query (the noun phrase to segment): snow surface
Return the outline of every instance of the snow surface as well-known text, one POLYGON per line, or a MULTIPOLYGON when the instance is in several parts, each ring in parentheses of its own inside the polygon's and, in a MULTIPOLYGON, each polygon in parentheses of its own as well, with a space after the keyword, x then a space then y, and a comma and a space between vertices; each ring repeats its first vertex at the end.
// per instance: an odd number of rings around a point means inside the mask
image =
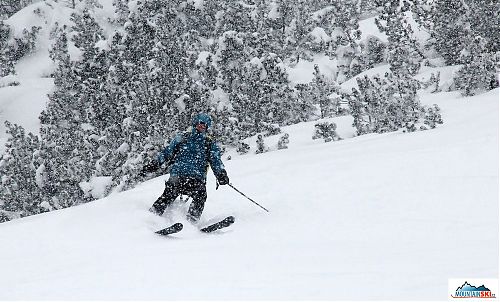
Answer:
POLYGON ((387 43, 388 41, 387 35, 385 33, 381 33, 378 29, 376 25, 375 20, 376 17, 371 17, 364 20, 360 20, 359 23, 359 29, 361 32, 361 36, 360 41, 366 40, 371 36, 375 36, 381 40, 382 42, 387 43))
POLYGON ((314 65, 320 65, 320 72, 329 78, 332 78, 335 73, 337 72, 336 59, 331 59, 325 55, 315 55, 312 61, 301 60, 292 68, 287 68, 288 73, 290 82, 294 84, 303 84, 308 83, 312 81, 314 77, 313 73, 314 71, 314 65))
MULTIPOLYGON (((159 217, 147 212, 150 205, 162 193, 165 176, 150 180, 129 191, 115 194, 88 204, 0 224, 0 242, 4 243, 0 252, 0 299, 100 300, 199 299, 306 299, 351 300, 355 299, 446 300, 448 279, 475 276, 494 278, 498 275, 498 123, 498 89, 479 96, 462 99, 458 93, 421 94, 422 102, 441 106, 445 124, 433 130, 410 133, 373 134, 327 143, 310 139, 315 123, 305 123, 284 128, 290 135, 289 149, 254 155, 236 156, 225 162, 232 184, 271 211, 269 215, 225 185, 216 191, 213 175, 208 178, 208 200, 202 218, 202 225, 228 215, 234 215, 237 222, 230 228, 212 235, 201 234, 187 222, 182 232, 167 238, 157 236, 152 232, 175 221, 183 221, 187 205, 179 203, 169 216, 159 217)), ((338 118, 338 133, 346 137, 353 133, 347 117, 338 118)))
MULTIPOLYGON (((188 205, 180 203, 165 217, 154 216, 147 210, 162 191, 167 175, 146 182, 129 191, 115 194, 88 204, 0 224, 0 300, 55 300, 96 299, 103 300, 190 299, 326 299, 330 300, 389 299, 446 300, 448 278, 498 277, 498 89, 476 97, 462 98, 458 92, 433 94, 419 92, 421 101, 426 104, 436 103, 441 107, 445 124, 433 130, 406 134, 399 132, 355 137, 350 116, 327 119, 338 124, 337 132, 345 140, 329 143, 311 139, 316 121, 282 128, 282 134, 264 138, 271 152, 255 155, 255 137, 247 139, 252 153, 241 156, 230 150, 223 158, 233 185, 272 211, 267 214, 227 186, 215 190, 215 181, 211 173, 208 180, 208 199, 201 226, 228 215, 236 215, 236 223, 229 229, 208 235, 201 234, 187 222, 182 232, 169 238, 158 237, 152 232, 175 221, 185 222, 184 217, 188 205), (283 133, 290 134, 289 149, 277 150, 276 144, 283 133)), ((29 131, 38 133, 38 116, 48 102, 47 95, 53 88, 53 80, 47 77, 54 68, 48 56, 49 35, 56 23, 70 25, 70 9, 62 2, 46 0, 23 9, 7 21, 18 36, 25 27, 42 26, 35 53, 22 59, 16 66, 18 86, 0 87, 0 155, 6 139, 3 121, 8 120, 22 125, 29 131), (41 14, 32 13, 38 7, 41 14)), ((293 68, 287 68, 292 84, 312 81, 315 63, 327 77, 337 72, 336 61, 324 56, 316 56, 312 62, 302 60, 293 68)), ((109 38, 115 28, 106 21, 113 13, 111 1, 103 1, 104 9, 96 9, 97 19, 109 38)), ((376 29, 373 17, 359 22, 363 40, 372 35, 386 42, 388 38, 376 29)), ((440 70, 444 88, 456 67, 425 68, 418 79, 425 79, 440 70)), ((358 75, 384 74, 388 66, 382 65, 358 75)), ((70 43, 70 56, 75 60, 81 53, 70 43)), ((348 91, 357 84, 354 78, 341 85, 348 91)), ((102 190, 88 193, 104 194, 107 179, 101 179, 102 190)), ((130 10, 135 10, 137 1, 129 1, 130 10)), ((202 0, 190 0, 198 6, 204 5, 202 0)), ((269 15, 276 18, 276 5, 269 15)), ((416 35, 420 40, 425 34, 417 31, 416 35)), ((213 98, 226 98, 218 92, 213 98)))

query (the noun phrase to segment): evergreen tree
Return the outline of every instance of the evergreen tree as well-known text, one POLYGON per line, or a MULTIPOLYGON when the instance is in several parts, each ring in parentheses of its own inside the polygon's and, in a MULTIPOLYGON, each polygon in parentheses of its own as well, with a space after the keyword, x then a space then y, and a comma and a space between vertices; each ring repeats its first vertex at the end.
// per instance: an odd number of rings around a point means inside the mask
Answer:
POLYGON ((379 4, 377 0, 360 0, 358 3, 358 11, 360 12, 360 16, 364 17, 363 19, 367 17, 370 17, 377 14, 378 6, 379 4))
POLYGON ((128 5, 128 0, 113 0, 112 3, 115 8, 115 16, 113 21, 117 24, 123 26, 127 20, 128 16, 129 12, 130 13, 128 5))
POLYGON ((257 137, 256 144, 257 142, 257 148, 255 152, 257 154, 258 154, 270 151, 269 150, 268 148, 265 144, 264 141, 263 136, 259 134, 257 137))
POLYGON ((474 36, 475 37, 479 36, 484 39, 483 52, 488 53, 494 53, 500 51, 500 23, 499 19, 500 11, 500 2, 493 0, 464 0, 468 7, 469 23, 474 36))
POLYGON ((288 75, 281 60, 276 54, 269 53, 260 58, 254 58, 249 62, 244 65, 235 91, 230 95, 230 99, 235 116, 238 120, 239 130, 243 132, 242 138, 250 136, 265 130, 268 124, 276 123, 280 125, 290 124, 294 121, 296 113, 300 110, 295 92, 289 86, 288 75))
POLYGON ((232 112, 229 111, 228 108, 224 108, 221 110, 213 112, 214 118, 214 123, 213 132, 217 138, 222 145, 229 146, 237 147, 241 138, 239 134, 237 121, 232 116, 232 112))
POLYGON ((286 35, 287 28, 289 27, 294 17, 294 6, 298 4, 296 1, 278 0, 274 3, 277 7, 277 11, 278 15, 274 22, 273 26, 281 35, 277 36, 283 47, 285 45, 286 35))
POLYGON ((462 52, 460 58, 464 65, 454 76, 454 82, 457 89, 461 90, 463 95, 469 96, 498 87, 497 71, 496 66, 500 65, 500 51, 496 53, 488 52, 488 42, 479 36, 474 39, 474 42, 467 46, 465 51, 462 52))
POLYGON ((250 31, 253 23, 251 16, 251 10, 249 6, 244 3, 240 1, 224 1, 220 3, 220 9, 217 14, 217 23, 215 31, 216 35, 220 35, 225 32, 229 31, 233 31, 243 33, 250 31))
POLYGON ((188 78, 187 69, 187 56, 182 36, 184 28, 174 8, 175 3, 159 2, 147 2, 140 5, 137 12, 131 13, 125 25, 125 33, 123 37, 115 36, 111 51, 115 57, 107 83, 107 95, 113 99, 111 103, 118 106, 112 115, 116 117, 112 120, 120 120, 118 127, 109 124, 102 136, 104 146, 100 149, 105 151, 99 163, 112 167, 115 185, 120 189, 130 188, 140 179, 139 172, 149 156, 164 146, 168 137, 185 123, 192 109, 186 103, 191 96, 183 97, 193 84, 188 78), (105 141, 118 134, 121 140, 113 144, 105 141), (121 87, 118 91, 115 87, 121 87))
POLYGON ((209 0, 208 1, 198 2, 194 2, 189 1, 178 7, 180 13, 184 16, 186 25, 188 30, 196 30, 200 32, 200 34, 204 36, 204 38, 211 38, 215 30, 216 24, 216 15, 219 10, 219 6, 221 5, 221 1, 209 0))
POLYGON ((360 48, 356 41, 360 39, 361 33, 359 29, 359 12, 357 8, 357 1, 351 0, 341 2, 333 0, 324 19, 329 21, 327 32, 331 32, 331 51, 333 56, 337 58, 338 72, 336 79, 337 82, 342 83, 356 74, 360 70, 351 71, 351 64, 354 58, 359 56, 360 48))
POLYGON ((0 23, 0 32, 7 36, 0 38, 0 64, 1 62, 0 76, 5 76, 11 74, 15 74, 15 68, 14 66, 21 58, 35 50, 37 35, 41 28, 42 27, 33 26, 30 30, 24 29, 21 36, 13 36, 11 41, 8 41, 10 29, 4 23, 0 23))
POLYGON ((0 0, 0 19, 6 19, 10 17, 22 9, 33 3, 33 0, 0 0))
POLYGON ((326 78, 320 71, 318 65, 314 65, 314 78, 310 84, 313 102, 315 104, 319 104, 321 112, 321 118, 329 117, 340 111, 340 105, 338 101, 334 101, 330 98, 330 94, 340 91, 338 85, 334 82, 326 78))
POLYGON ((387 60, 390 65, 391 72, 404 81, 409 77, 414 75, 420 70, 420 63, 424 57, 416 40, 413 36, 413 31, 404 14, 409 11, 409 4, 403 1, 401 5, 400 0, 387 0, 379 17, 375 19, 376 24, 380 31, 386 33, 388 40, 387 52, 388 56, 387 60))
POLYGON ((0 181, 2 189, 0 192, 0 223, 18 217, 23 217, 40 213, 47 211, 44 205, 41 201, 37 178, 37 169, 34 162, 34 155, 37 151, 39 147, 39 141, 37 137, 31 133, 26 134, 24 128, 20 126, 6 122, 5 124, 9 135, 5 152, 0 160, 0 181))
POLYGON ((427 108, 427 111, 425 117, 424 124, 428 126, 428 127, 432 129, 436 128, 437 124, 443 124, 443 121, 440 112, 441 110, 437 104, 435 104, 431 107, 427 108))
POLYGON ((285 133, 282 137, 281 136, 278 142, 278 148, 279 150, 283 149, 287 149, 288 148, 289 140, 289 134, 285 133))
POLYGON ((127 140, 127 135, 124 128, 124 122, 126 119, 126 107, 130 92, 127 80, 129 75, 127 69, 123 64, 121 57, 124 51, 120 43, 123 36, 119 33, 115 33, 112 39, 109 51, 105 54, 108 59, 109 68, 104 81, 101 86, 101 93, 99 97, 102 101, 100 113, 103 118, 98 134, 93 138, 94 148, 98 158, 95 164, 95 169, 93 175, 96 177, 111 176, 114 185, 118 185, 122 176, 121 167, 124 163, 127 157, 127 153, 130 149, 127 140))
POLYGON ((102 39, 102 32, 88 11, 84 9, 83 16, 73 15, 75 35, 74 37, 75 45, 82 50, 82 60, 75 63, 70 63, 67 47, 67 39, 64 31, 59 32, 51 52, 51 56, 55 61, 57 68, 54 75, 55 90, 49 96, 49 102, 40 117, 41 125, 40 135, 42 140, 40 152, 40 164, 44 169, 43 178, 40 182, 44 194, 44 198, 53 208, 63 208, 86 201, 89 196, 85 196, 80 186, 82 182, 88 181, 92 175, 93 165, 97 158, 95 151, 98 130, 95 125, 101 126, 103 119, 98 117, 98 112, 95 111, 102 76, 105 70, 104 57, 102 52, 95 48, 95 44, 102 39))
POLYGON ((474 39, 479 36, 484 40, 484 52, 493 53, 499 50, 500 40, 498 33, 500 29, 500 24, 498 21, 498 14, 500 11, 500 5, 497 1, 471 0, 441 0, 437 1, 423 0, 418 1, 413 1, 413 11, 416 12, 417 20, 430 34, 430 38, 429 42, 442 57, 447 65, 452 65, 460 63, 461 59, 461 53, 473 43, 474 39))
POLYGON ((297 95, 297 99, 296 103, 298 110, 297 114, 295 116, 295 123, 297 123, 311 120, 315 113, 316 108, 314 104, 315 99, 314 98, 314 94, 312 86, 308 84, 298 84, 294 87, 297 95))
POLYGON ((459 58, 459 54, 466 45, 466 40, 470 33, 467 24, 466 7, 463 0, 443 0, 435 1, 424 0, 417 1, 413 10, 417 13, 419 22, 422 25, 430 32, 432 44, 436 50, 444 58, 446 65, 452 65, 457 63, 459 58))
POLYGON ((337 125, 333 122, 321 122, 323 123, 319 123, 315 124, 315 130, 314 134, 312 138, 314 139, 323 138, 325 142, 328 142, 337 140, 341 140, 340 136, 336 133, 337 125))
POLYGON ((242 68, 248 57, 245 51, 245 46, 243 40, 243 35, 239 34, 235 31, 229 31, 223 33, 219 39, 217 45, 216 62, 219 67, 220 74, 224 84, 222 86, 225 91, 231 93, 239 83, 237 82, 242 73, 242 68))
POLYGON ((363 69, 369 69, 374 67, 375 65, 383 62, 385 57, 386 45, 378 38, 374 36, 369 36, 366 40, 360 43, 361 52, 360 57, 361 64, 363 69))
POLYGON ((11 33, 10 27, 1 20, 0 21, 0 77, 1 77, 14 73, 14 63, 10 57, 8 41, 11 33))
POLYGON ((247 144, 241 141, 238 144, 237 152, 241 155, 246 154, 249 152, 250 148, 251 147, 247 144))
POLYGON ((353 89, 353 93, 348 96, 351 113, 354 118, 353 125, 357 130, 358 135, 375 132, 380 133, 402 129, 411 132, 419 129, 423 124, 425 116, 425 108, 418 102, 417 91, 419 84, 416 80, 402 82, 395 74, 387 73, 383 79, 378 76, 372 78, 366 77, 357 79, 359 89, 353 89))
MULTIPOLYGON (((298 63, 300 59, 311 61, 312 59, 313 51, 312 51, 314 42, 311 33, 315 25, 314 21, 312 19, 312 13, 308 1, 304 0, 297 0, 293 8, 293 16, 286 33, 287 34, 285 44, 285 57, 291 57, 292 64, 298 63)), ((321 52, 327 45, 322 45, 317 47, 316 51, 321 52)))

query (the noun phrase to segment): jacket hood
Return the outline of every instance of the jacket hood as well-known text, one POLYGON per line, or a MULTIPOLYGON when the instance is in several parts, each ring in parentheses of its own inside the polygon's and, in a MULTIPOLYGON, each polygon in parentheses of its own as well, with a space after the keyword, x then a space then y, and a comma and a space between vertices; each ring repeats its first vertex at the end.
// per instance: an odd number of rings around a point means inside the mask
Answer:
POLYGON ((198 123, 201 122, 205 123, 207 125, 207 129, 211 127, 211 118, 208 114, 204 113, 198 113, 192 120, 192 125, 194 129, 198 123))

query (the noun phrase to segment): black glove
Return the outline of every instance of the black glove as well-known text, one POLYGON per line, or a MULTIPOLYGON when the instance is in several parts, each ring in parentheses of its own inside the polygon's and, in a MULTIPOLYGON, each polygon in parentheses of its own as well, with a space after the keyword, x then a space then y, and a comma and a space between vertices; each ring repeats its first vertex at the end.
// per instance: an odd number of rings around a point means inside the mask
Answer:
POLYGON ((229 178, 226 171, 224 170, 222 170, 217 176, 217 181, 218 181, 220 185, 225 185, 229 184, 229 178))
POLYGON ((141 175, 145 176, 148 172, 149 173, 156 171, 160 166, 159 162, 155 160, 154 160, 149 163, 143 166, 145 167, 142 168, 141 175))

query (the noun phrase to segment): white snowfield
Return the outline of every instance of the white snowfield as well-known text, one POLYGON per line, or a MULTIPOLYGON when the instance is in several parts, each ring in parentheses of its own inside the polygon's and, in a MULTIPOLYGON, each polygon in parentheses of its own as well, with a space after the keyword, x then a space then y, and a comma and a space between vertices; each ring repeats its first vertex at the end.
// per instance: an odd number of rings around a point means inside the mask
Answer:
POLYGON ((343 141, 326 143, 310 140, 315 123, 306 123, 285 128, 290 137, 289 149, 257 155, 234 156, 225 162, 232 184, 270 210, 269 215, 227 186, 216 189, 211 171, 208 180, 208 200, 202 218, 202 225, 231 214, 237 219, 230 228, 211 234, 202 234, 187 222, 183 231, 170 237, 156 236, 154 231, 177 221, 183 222, 187 205, 178 204, 169 216, 159 217, 148 212, 148 208, 161 193, 167 175, 144 183, 132 190, 79 206, 0 224, 0 300, 31 299, 65 300, 70 299, 128 300, 215 299, 348 299, 447 300, 448 278, 498 278, 498 126, 499 120, 498 93, 498 89, 479 96, 461 99, 458 93, 422 94, 422 101, 429 104, 439 103, 445 124, 433 130, 410 133, 373 134, 353 138, 350 117, 336 118, 343 141))

